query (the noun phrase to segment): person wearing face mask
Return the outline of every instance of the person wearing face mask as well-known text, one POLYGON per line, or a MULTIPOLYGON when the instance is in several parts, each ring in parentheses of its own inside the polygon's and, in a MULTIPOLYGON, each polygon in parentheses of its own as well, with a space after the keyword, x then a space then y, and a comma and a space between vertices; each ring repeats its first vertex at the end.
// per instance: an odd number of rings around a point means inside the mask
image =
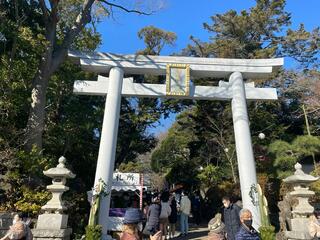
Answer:
POLYGON ((310 235, 315 239, 320 239, 320 209, 316 209, 314 212, 314 216, 313 214, 309 219, 308 230, 310 235))
POLYGON ((246 209, 242 209, 240 212, 240 217, 241 225, 239 230, 237 234, 236 235, 235 240, 260 240, 259 234, 258 233, 252 226, 252 214, 250 210, 246 209))
POLYGON ((22 220, 22 214, 18 213, 20 214, 16 214, 13 219, 13 223, 8 232, 4 237, 0 239, 1 240, 24 240, 26 239, 26 235, 25 226, 22 220))
POLYGON ((239 215, 241 209, 238 205, 231 203, 230 198, 226 196, 222 198, 223 207, 222 212, 222 221, 225 225, 225 229, 227 237, 228 240, 235 240, 235 236, 239 230, 241 224, 240 220, 239 215))
MULTIPOLYGON (((135 208, 128 208, 126 211, 124 218, 123 225, 122 233, 120 235, 120 240, 140 240, 141 238, 141 234, 143 229, 142 220, 143 220, 141 211, 139 209, 135 208)), ((161 231, 157 231, 154 235, 150 235, 150 240, 161 240, 162 236, 161 231)))

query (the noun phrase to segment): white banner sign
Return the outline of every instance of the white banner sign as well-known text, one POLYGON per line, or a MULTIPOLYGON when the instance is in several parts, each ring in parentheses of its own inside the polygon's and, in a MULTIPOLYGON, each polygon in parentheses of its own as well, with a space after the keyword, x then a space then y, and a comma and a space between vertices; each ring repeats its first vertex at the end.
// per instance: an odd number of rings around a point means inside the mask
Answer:
POLYGON ((140 185, 140 174, 138 173, 123 173, 115 172, 117 173, 113 173, 113 181, 112 186, 133 186, 140 185))

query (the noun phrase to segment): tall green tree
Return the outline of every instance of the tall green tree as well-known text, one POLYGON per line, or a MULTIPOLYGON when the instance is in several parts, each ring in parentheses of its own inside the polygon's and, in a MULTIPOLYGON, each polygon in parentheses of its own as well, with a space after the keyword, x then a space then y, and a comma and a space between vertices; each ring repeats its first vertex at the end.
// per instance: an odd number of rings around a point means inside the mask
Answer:
MULTIPOLYGON (((319 27, 309 32, 301 25, 296 29, 291 29, 291 14, 285 10, 286 0, 255 0, 256 4, 248 10, 237 11, 231 10, 225 13, 212 16, 210 22, 204 24, 204 29, 210 33, 209 40, 205 42, 198 39, 194 36, 189 37, 192 42, 182 51, 182 55, 198 57, 249 58, 261 58, 290 57, 300 68, 291 72, 284 69, 267 79, 258 80, 254 79, 245 79, 249 81, 254 81, 257 86, 279 88, 279 102, 248 102, 248 108, 253 144, 256 160, 258 173, 266 175, 271 178, 277 177, 277 160, 273 157, 268 157, 268 145, 277 140, 281 139, 291 143, 296 137, 305 133, 305 127, 303 113, 301 107, 304 102, 313 102, 317 95, 314 91, 317 81, 311 76, 317 76, 319 59, 320 34, 319 27), (257 137, 260 132, 266 133, 266 138, 262 140, 257 137), (303 86, 298 83, 307 82, 303 86)), ((190 151, 190 161, 199 164, 203 164, 209 159, 208 163, 220 168, 223 173, 222 178, 233 179, 230 163, 236 164, 234 154, 234 140, 230 104, 226 102, 218 102, 199 101, 191 106, 193 113, 188 115, 188 126, 192 126, 190 130, 190 135, 195 140, 189 141, 190 151)), ((319 110, 313 105, 314 112, 310 109, 310 126, 316 135, 319 123, 318 118, 311 115, 319 110)), ((192 79, 196 85, 217 85, 218 79, 213 77, 205 79, 192 79)), ((175 135, 183 134, 187 124, 182 123, 180 127, 175 126, 175 135)), ((167 154, 164 150, 161 155, 170 157, 172 145, 167 154)), ((163 146, 167 145, 166 141, 170 139, 170 133, 163 142, 163 146)), ((184 171, 184 168, 180 168, 176 171, 184 171)), ((177 124, 181 123, 178 117, 177 124)))
POLYGON ((256 5, 247 10, 243 10, 238 13, 234 9, 222 14, 217 14, 211 17, 212 23, 203 23, 204 29, 211 34, 209 42, 203 43, 192 36, 191 39, 195 43, 192 45, 188 45, 185 54, 194 56, 215 57, 238 58, 267 58, 285 56, 293 58, 305 67, 317 65, 319 54, 319 36, 320 34, 319 27, 310 32, 306 31, 302 23, 297 30, 290 29, 291 21, 291 14, 285 10, 286 0, 277 1, 273 0, 256 0, 256 5))
MULTIPOLYGON (((36 58, 36 67, 31 85, 31 96, 30 100, 31 104, 26 127, 25 140, 24 145, 26 150, 31 151, 33 145, 40 151, 42 150, 42 135, 45 128, 45 109, 47 104, 46 100, 47 90, 49 86, 50 78, 61 65, 67 57, 68 50, 73 49, 78 49, 76 41, 87 35, 95 35, 95 29, 94 25, 90 27, 88 24, 93 23, 96 18, 96 13, 100 13, 102 9, 104 15, 109 15, 115 7, 128 12, 134 12, 140 14, 144 14, 143 10, 132 10, 123 5, 114 2, 103 0, 98 1, 92 0, 77 0, 59 1, 55 0, 49 1, 42 0, 38 1, 24 1, 20 0, 10 1, 1 1, 1 9, 8 9, 7 13, 11 12, 15 14, 14 19, 18 29, 26 19, 35 18, 29 13, 34 13, 38 18, 35 36, 40 33, 43 40, 43 45, 39 54, 36 58)), ((13 43, 12 52, 14 56, 15 48, 13 43)), ((84 44, 82 47, 88 47, 84 44)), ((89 51, 90 45, 87 49, 89 51)))
POLYGON ((270 144, 268 151, 272 154, 275 159, 274 164, 277 168, 277 172, 278 176, 282 178, 286 177, 291 174, 295 164, 299 161, 304 159, 313 155, 319 155, 320 151, 320 138, 315 136, 303 135, 305 136, 297 136, 291 143, 285 142, 287 141, 278 140, 270 144))

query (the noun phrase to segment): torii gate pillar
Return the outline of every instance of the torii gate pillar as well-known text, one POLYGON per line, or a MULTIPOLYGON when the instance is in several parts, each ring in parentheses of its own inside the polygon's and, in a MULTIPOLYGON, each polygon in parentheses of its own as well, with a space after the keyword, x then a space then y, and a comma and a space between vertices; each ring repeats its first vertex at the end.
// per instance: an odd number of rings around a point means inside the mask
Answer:
POLYGON ((259 205, 256 198, 256 187, 257 183, 256 170, 252 146, 251 136, 250 132, 249 123, 249 119, 247 109, 245 87, 242 76, 241 72, 234 72, 229 79, 229 83, 232 89, 232 102, 231 100, 233 122, 235 139, 238 167, 240 181, 242 201, 243 203, 243 208, 250 209, 253 215, 254 227, 260 226, 260 214, 259 205))
POLYGON ((121 95, 123 80, 123 69, 117 67, 113 67, 110 71, 109 76, 110 80, 109 87, 110 91, 106 97, 106 101, 103 121, 101 133, 99 151, 96 170, 94 187, 98 185, 101 179, 107 186, 107 191, 110 192, 107 196, 101 196, 99 216, 98 221, 102 226, 102 230, 105 235, 107 232, 107 224, 109 216, 110 200, 111 196, 111 188, 110 184, 112 184, 113 173, 115 162, 115 157, 117 141, 118 131, 119 118, 121 105, 121 95))

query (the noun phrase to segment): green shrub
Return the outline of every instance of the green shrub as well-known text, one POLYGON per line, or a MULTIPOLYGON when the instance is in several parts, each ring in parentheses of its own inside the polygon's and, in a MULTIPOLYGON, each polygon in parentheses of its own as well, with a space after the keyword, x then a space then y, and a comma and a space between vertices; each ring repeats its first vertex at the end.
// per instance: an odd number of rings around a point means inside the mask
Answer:
POLYGON ((84 239, 89 240, 100 240, 102 235, 102 226, 100 225, 88 225, 86 228, 86 238, 84 239))
POLYGON ((262 226, 259 228, 260 234, 260 236, 261 240, 275 240, 276 238, 275 231, 275 227, 271 225, 267 226, 262 226))

